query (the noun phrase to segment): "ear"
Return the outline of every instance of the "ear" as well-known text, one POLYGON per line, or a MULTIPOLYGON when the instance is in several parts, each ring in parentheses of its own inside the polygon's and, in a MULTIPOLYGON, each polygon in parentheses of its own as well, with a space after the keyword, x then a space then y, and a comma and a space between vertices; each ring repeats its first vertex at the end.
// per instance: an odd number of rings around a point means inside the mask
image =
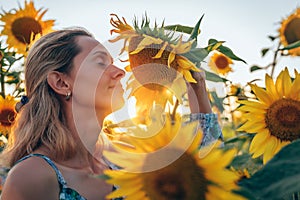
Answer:
POLYGON ((61 95, 65 95, 72 90, 71 86, 68 80, 66 75, 60 72, 54 71, 53 71, 49 73, 47 77, 47 81, 50 86, 56 93, 61 95))

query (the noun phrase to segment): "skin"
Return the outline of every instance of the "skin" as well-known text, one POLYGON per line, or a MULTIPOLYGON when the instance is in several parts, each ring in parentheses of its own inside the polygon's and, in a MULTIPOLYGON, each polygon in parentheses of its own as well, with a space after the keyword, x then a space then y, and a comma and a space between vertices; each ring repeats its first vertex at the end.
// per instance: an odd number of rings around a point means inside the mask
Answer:
MULTIPOLYGON (((99 175, 108 166, 93 161, 93 151, 101 129, 101 125, 105 117, 108 114, 121 107, 123 98, 123 91, 120 79, 125 75, 124 71, 113 65, 113 61, 110 55, 104 47, 97 41, 91 37, 83 36, 79 36, 77 40, 78 44, 82 49, 82 52, 74 58, 74 67, 70 74, 66 75, 59 72, 51 72, 48 76, 48 83, 57 94, 61 95, 61 101, 63 102, 67 118, 67 125, 71 131, 78 140, 78 150, 76 155, 70 159, 66 160, 54 160, 55 164, 59 168, 69 187, 74 189, 87 199, 94 200, 105 199, 105 196, 112 191, 112 186, 107 184, 101 179, 90 175, 99 175), (65 100, 65 95, 69 92, 73 92, 70 100, 65 100), (115 108, 111 105, 117 105, 115 108)), ((1 197, 2 200, 51 200, 58 199, 59 193, 59 186, 55 172, 42 158, 36 157, 31 157, 13 167, 6 180, 1 197)), ((193 77, 197 80, 197 84, 188 84, 188 91, 192 113, 200 112, 209 113, 211 109, 206 90, 204 73, 193 73, 193 77)), ((51 151, 43 146, 32 153, 39 153, 51 157, 51 151)))
POLYGON ((192 75, 197 82, 198 83, 187 83, 187 87, 188 93, 189 102, 191 113, 200 113, 198 112, 205 113, 212 113, 211 106, 208 95, 205 80, 205 72, 203 71, 201 72, 192 72, 192 75))
MULTIPOLYGON (((89 150, 92 151, 98 137, 103 119, 108 113, 112 112, 112 104, 111 99, 123 99, 120 97, 115 96, 124 93, 119 79, 124 76, 125 72, 112 64, 113 60, 105 48, 97 41, 92 38, 85 36, 79 36, 77 41, 82 50, 74 59, 74 67, 72 71, 69 75, 63 74, 59 72, 51 72, 48 76, 48 83, 56 93, 61 95, 61 100, 64 104, 65 110, 67 117, 67 125, 71 131, 78 139, 78 153, 71 159, 62 161, 58 159, 54 161, 68 184, 68 186, 78 191, 81 195, 90 200, 94 200, 105 199, 105 195, 112 191, 112 186, 105 183, 104 180, 90 176, 96 174, 101 174, 106 165, 95 166, 95 162, 90 162, 93 158, 89 150), (64 97, 68 91, 72 91, 72 95, 70 100, 66 101, 64 97)), ((54 171, 42 158, 32 157, 16 165, 10 172, 4 187, 1 199, 6 200, 37 200, 39 199, 48 200, 58 199, 59 193, 59 185, 54 171)), ((51 151, 43 146, 32 153, 40 153, 45 155, 51 157, 51 151)), ((122 101, 116 103, 122 104, 122 101)))

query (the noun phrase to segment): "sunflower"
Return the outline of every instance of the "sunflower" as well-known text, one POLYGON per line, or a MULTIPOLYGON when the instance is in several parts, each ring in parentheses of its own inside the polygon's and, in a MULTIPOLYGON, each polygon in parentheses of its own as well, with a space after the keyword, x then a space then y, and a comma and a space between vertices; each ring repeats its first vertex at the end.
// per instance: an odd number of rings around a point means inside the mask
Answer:
MULTIPOLYGON (((300 8, 297 8, 295 12, 290 15, 286 18, 282 20, 281 25, 280 29, 279 27, 280 40, 282 45, 285 46, 289 45, 300 40, 300 32, 299 28, 300 24, 300 8)), ((290 55, 297 56, 299 56, 300 54, 300 47, 296 48, 295 48, 288 51, 290 55)))
POLYGON ((271 77, 266 73, 265 80, 266 90, 254 84, 249 85, 256 96, 258 100, 242 100, 238 102, 243 105, 238 109, 244 112, 244 117, 248 120, 237 130, 241 131, 245 131, 249 133, 254 133, 255 135, 251 142, 249 151, 253 154, 253 158, 263 155, 263 162, 265 163, 269 160, 283 147, 293 141, 300 138, 300 75, 295 69, 295 77, 292 81, 287 68, 286 68, 280 72, 275 83, 271 77))
MULTIPOLYGON (((165 33, 164 26, 159 27, 155 24, 155 28, 150 28, 149 23, 150 23, 148 18, 143 19, 141 27, 140 28, 136 19, 133 27, 128 24, 123 17, 123 21, 116 15, 112 13, 111 24, 116 28, 111 30, 111 33, 117 33, 120 35, 109 41, 114 42, 124 39, 124 46, 121 51, 121 55, 124 51, 128 52, 130 66, 125 67, 127 71, 132 71, 135 75, 135 76, 142 84, 152 82, 155 84, 167 84, 173 81, 177 77, 177 72, 183 75, 188 82, 196 82, 193 78, 190 71, 200 71, 193 62, 186 58, 183 54, 189 52, 192 47, 194 40, 184 42, 182 39, 182 35, 177 38, 173 38, 174 33, 165 33)), ((153 88, 149 85, 149 88, 153 88)))
POLYGON ((182 104, 182 98, 187 91, 185 80, 181 77, 177 77, 172 83, 168 85, 148 83, 143 85, 138 81, 131 75, 128 82, 127 81, 126 89, 131 91, 127 97, 134 97, 136 101, 136 115, 142 117, 140 116, 144 116, 143 122, 144 120, 146 125, 149 120, 149 115, 154 106, 158 105, 164 108, 169 103, 173 108, 179 104, 182 104))
POLYGON ((218 52, 215 52, 211 57, 208 65, 215 73, 219 74, 226 75, 227 73, 232 71, 231 64, 233 64, 233 61, 228 57, 222 53, 218 52))
POLYGON ((180 128, 180 123, 171 124, 172 120, 180 121, 182 120, 180 115, 176 114, 173 118, 170 113, 166 113, 159 107, 154 106, 149 115, 150 119, 146 126, 140 126, 140 121, 136 121, 136 119, 132 119, 121 121, 123 122, 115 123, 109 120, 105 120, 104 124, 103 129, 105 133, 116 147, 132 152, 139 152, 137 153, 145 152, 149 153, 157 150, 163 147, 167 144, 173 139, 175 135, 169 135, 172 134, 176 134, 180 128), (167 135, 165 130, 171 130, 171 128, 173 132, 169 131, 167 135), (166 116, 167 120, 163 120, 166 116))
POLYGON ((35 35, 39 34, 44 35, 52 31, 52 28, 54 24, 54 20, 49 20, 43 21, 42 19, 45 14, 47 10, 43 10, 41 9, 37 10, 35 9, 33 1, 27 3, 25 0, 25 7, 23 8, 19 7, 19 9, 14 9, 11 11, 0 14, 0 21, 4 22, 3 29, 0 34, 8 36, 7 43, 9 48, 13 48, 19 53, 25 55, 28 49, 28 45, 35 39, 35 35))
MULTIPOLYGON (((134 152, 125 150, 121 148, 114 152, 109 152, 105 151, 104 154, 112 163, 116 163, 123 170, 104 170, 107 183, 118 186, 118 189, 107 195, 107 199, 121 197, 126 197, 126 199, 144 200, 151 199, 187 199, 191 200, 196 199, 204 199, 208 200, 223 199, 231 199, 235 200, 244 198, 231 191, 239 188, 235 183, 239 178, 233 171, 226 169, 236 153, 234 149, 229 150, 225 152, 218 148, 206 147, 199 149, 202 138, 202 133, 197 131, 197 122, 185 124, 181 126, 181 120, 179 118, 172 122, 167 116, 164 122, 165 123, 154 137, 144 138, 144 141, 138 143, 131 141, 137 149, 142 149, 141 153, 134 152)), ((153 128, 158 127, 154 124, 153 128)), ((140 135, 140 133, 135 134, 140 135)))
POLYGON ((0 94, 0 133, 6 137, 9 135, 11 127, 15 119, 16 115, 15 107, 16 101, 13 96, 7 95, 4 99, 0 94))

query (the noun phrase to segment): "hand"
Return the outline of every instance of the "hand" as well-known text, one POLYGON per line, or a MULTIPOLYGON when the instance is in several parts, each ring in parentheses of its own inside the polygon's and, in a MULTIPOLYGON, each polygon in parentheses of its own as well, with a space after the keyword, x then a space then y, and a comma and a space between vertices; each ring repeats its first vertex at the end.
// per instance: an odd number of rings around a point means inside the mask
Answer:
POLYGON ((193 72, 195 71, 191 72, 191 73, 193 77, 197 82, 198 83, 191 83, 187 82, 187 86, 189 102, 190 106, 191 113, 200 113, 198 112, 205 113, 210 113, 212 112, 207 90, 205 80, 206 76, 204 71, 198 72, 193 72))

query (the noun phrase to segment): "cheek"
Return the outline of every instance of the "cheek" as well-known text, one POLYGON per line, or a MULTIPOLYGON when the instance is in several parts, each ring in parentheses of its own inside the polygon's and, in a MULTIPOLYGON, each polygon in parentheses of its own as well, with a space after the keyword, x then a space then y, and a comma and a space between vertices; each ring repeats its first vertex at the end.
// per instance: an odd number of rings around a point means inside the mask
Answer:
MULTIPOLYGON (((73 89, 73 94, 77 101, 83 104, 88 104, 90 105, 94 103, 95 97, 99 95, 99 91, 98 93, 99 87, 98 87, 100 76, 96 74, 98 73, 82 72, 81 74, 76 77, 75 82, 73 89)), ((101 90, 100 88, 100 92, 102 92, 101 90)))

